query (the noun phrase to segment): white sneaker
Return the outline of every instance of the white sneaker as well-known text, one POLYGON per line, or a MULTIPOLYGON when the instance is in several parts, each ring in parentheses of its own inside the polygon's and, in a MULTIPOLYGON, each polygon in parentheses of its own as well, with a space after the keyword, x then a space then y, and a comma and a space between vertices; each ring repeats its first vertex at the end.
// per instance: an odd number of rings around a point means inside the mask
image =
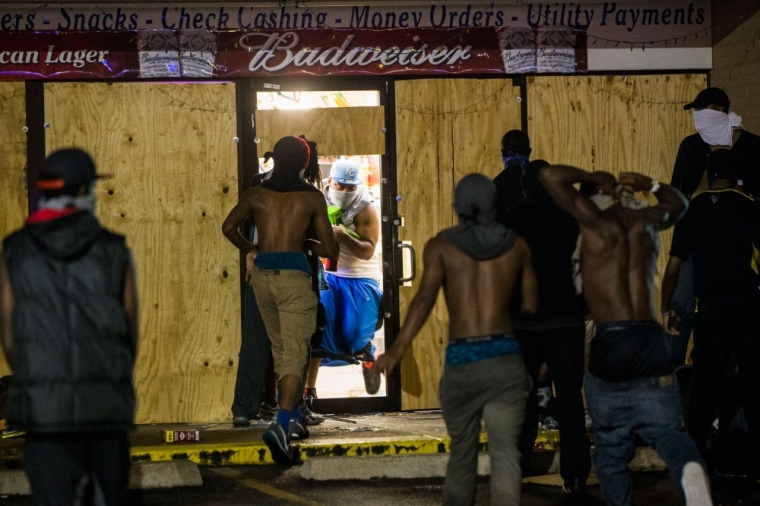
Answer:
POLYGON ((683 467, 681 484, 684 492, 687 506, 713 506, 710 493, 709 485, 706 474, 701 465, 695 462, 689 462, 683 467))

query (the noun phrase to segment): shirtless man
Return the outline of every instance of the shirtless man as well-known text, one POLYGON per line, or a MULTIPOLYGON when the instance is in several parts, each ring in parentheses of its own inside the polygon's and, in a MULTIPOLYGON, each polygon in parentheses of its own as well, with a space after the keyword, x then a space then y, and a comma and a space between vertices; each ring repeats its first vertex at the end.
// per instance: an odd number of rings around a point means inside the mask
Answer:
POLYGON ((696 445, 683 429, 680 397, 670 369, 670 346, 666 332, 656 319, 652 296, 655 268, 659 250, 658 233, 674 224, 685 212, 687 204, 683 195, 672 187, 636 173, 621 173, 619 179, 606 172, 588 172, 573 167, 555 166, 541 169, 540 179, 547 191, 560 207, 577 219, 582 237, 581 270, 586 301, 597 327, 597 334, 592 342, 589 366, 585 382, 585 393, 594 431, 594 461, 606 504, 610 506, 628 506, 632 504, 632 485, 628 465, 635 452, 635 430, 642 439, 653 447, 668 465, 673 480, 683 488, 688 506, 711 505, 708 483, 696 445), (650 191, 658 198, 659 205, 636 210, 627 208, 615 201, 617 184, 631 191, 650 191), (574 188, 575 183, 595 183, 610 206, 601 206, 574 188))
POLYGON ((443 287, 450 318, 446 364, 440 388, 441 407, 451 440, 451 456, 446 473, 444 505, 474 504, 481 418, 485 420, 489 442, 492 504, 516 505, 520 503, 521 472, 517 444, 531 383, 522 361, 517 340, 513 337, 513 321, 510 309, 517 286, 521 288, 522 311, 535 312, 537 305, 537 282, 531 266, 531 255, 527 243, 510 230, 494 221, 496 188, 492 181, 482 174, 470 174, 461 180, 456 189, 454 206, 460 221, 458 226, 444 230, 426 245, 424 253, 424 271, 419 290, 411 303, 405 323, 391 349, 377 359, 374 369, 387 375, 398 363, 434 307, 439 289, 443 287))
POLYGON ((276 373, 281 385, 281 399, 276 421, 271 424, 263 437, 275 461, 281 464, 291 464, 289 442, 293 432, 306 432, 297 405, 309 351, 309 343, 316 327, 317 297, 312 288, 311 277, 312 269, 303 251, 307 228, 313 222, 319 242, 310 247, 319 256, 336 259, 339 255, 321 191, 301 179, 310 157, 309 144, 303 139, 285 136, 275 144, 273 151, 274 166, 272 176, 258 186, 245 191, 222 225, 224 235, 245 254, 253 252, 255 256, 251 279, 256 298, 272 345, 276 373), (258 246, 253 246, 240 232, 240 228, 248 218, 255 223, 258 233, 258 246))

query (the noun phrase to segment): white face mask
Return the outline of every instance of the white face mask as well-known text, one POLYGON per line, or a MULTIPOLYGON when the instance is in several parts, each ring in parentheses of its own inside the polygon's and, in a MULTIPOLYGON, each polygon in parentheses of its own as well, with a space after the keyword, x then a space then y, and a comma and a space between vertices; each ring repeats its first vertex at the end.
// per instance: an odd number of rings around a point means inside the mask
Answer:
POLYGON ((345 192, 337 190, 331 187, 330 190, 330 199, 339 207, 343 210, 347 209, 352 204, 358 193, 357 191, 349 192, 345 192))
POLYGON ((94 213, 96 202, 96 197, 93 191, 91 193, 81 196, 72 196, 64 195, 47 199, 41 198, 39 202, 39 208, 43 208, 61 211, 69 207, 73 207, 79 210, 85 210, 94 213))
POLYGON ((709 109, 702 109, 693 111, 695 128, 696 128, 704 142, 712 146, 732 146, 733 142, 733 129, 737 128, 742 129, 742 118, 732 112, 727 114, 720 111, 709 109))

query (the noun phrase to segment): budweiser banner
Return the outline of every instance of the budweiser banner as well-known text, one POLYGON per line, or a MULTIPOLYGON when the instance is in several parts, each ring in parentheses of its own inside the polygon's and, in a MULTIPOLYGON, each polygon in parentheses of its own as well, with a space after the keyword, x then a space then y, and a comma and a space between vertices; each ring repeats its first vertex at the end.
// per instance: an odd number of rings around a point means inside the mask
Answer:
POLYGON ((240 7, 210 4, 203 6, 190 5, 102 6, 76 4, 14 9, 11 3, 0 6, 0 79, 173 78, 228 78, 254 76, 332 76, 355 75, 567 73, 606 70, 706 69, 711 67, 710 0, 691 2, 668 0, 659 2, 624 3, 618 2, 500 4, 496 2, 483 3, 405 4, 394 7, 346 6, 312 8, 300 3, 289 7, 240 7))

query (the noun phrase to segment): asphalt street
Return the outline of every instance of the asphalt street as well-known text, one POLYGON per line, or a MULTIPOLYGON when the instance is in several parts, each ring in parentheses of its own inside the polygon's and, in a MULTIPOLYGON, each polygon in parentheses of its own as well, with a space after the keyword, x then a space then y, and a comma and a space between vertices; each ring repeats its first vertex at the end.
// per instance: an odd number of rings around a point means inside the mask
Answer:
MULTIPOLYGON (((441 504, 443 480, 382 480, 359 482, 308 483, 300 479, 297 468, 285 469, 274 466, 239 466, 235 467, 201 467, 204 483, 203 487, 131 492, 129 505, 165 505, 238 506, 255 504, 268 505, 362 505, 395 506, 411 505, 428 506, 441 504)), ((634 474, 635 487, 634 496, 636 505, 659 505, 678 506, 683 504, 680 492, 670 481, 667 473, 650 472, 634 474)), ((534 485, 524 485, 522 505, 527 506, 570 505, 594 506, 603 504, 599 487, 591 487, 588 496, 572 499, 564 495, 558 487, 534 485)), ((726 506, 760 505, 760 488, 746 482, 732 480, 714 483, 715 504, 726 506)), ((479 484, 476 505, 490 505, 488 482, 484 478, 479 484)), ((32 505, 31 497, 5 497, 0 500, 0 506, 32 505)))

